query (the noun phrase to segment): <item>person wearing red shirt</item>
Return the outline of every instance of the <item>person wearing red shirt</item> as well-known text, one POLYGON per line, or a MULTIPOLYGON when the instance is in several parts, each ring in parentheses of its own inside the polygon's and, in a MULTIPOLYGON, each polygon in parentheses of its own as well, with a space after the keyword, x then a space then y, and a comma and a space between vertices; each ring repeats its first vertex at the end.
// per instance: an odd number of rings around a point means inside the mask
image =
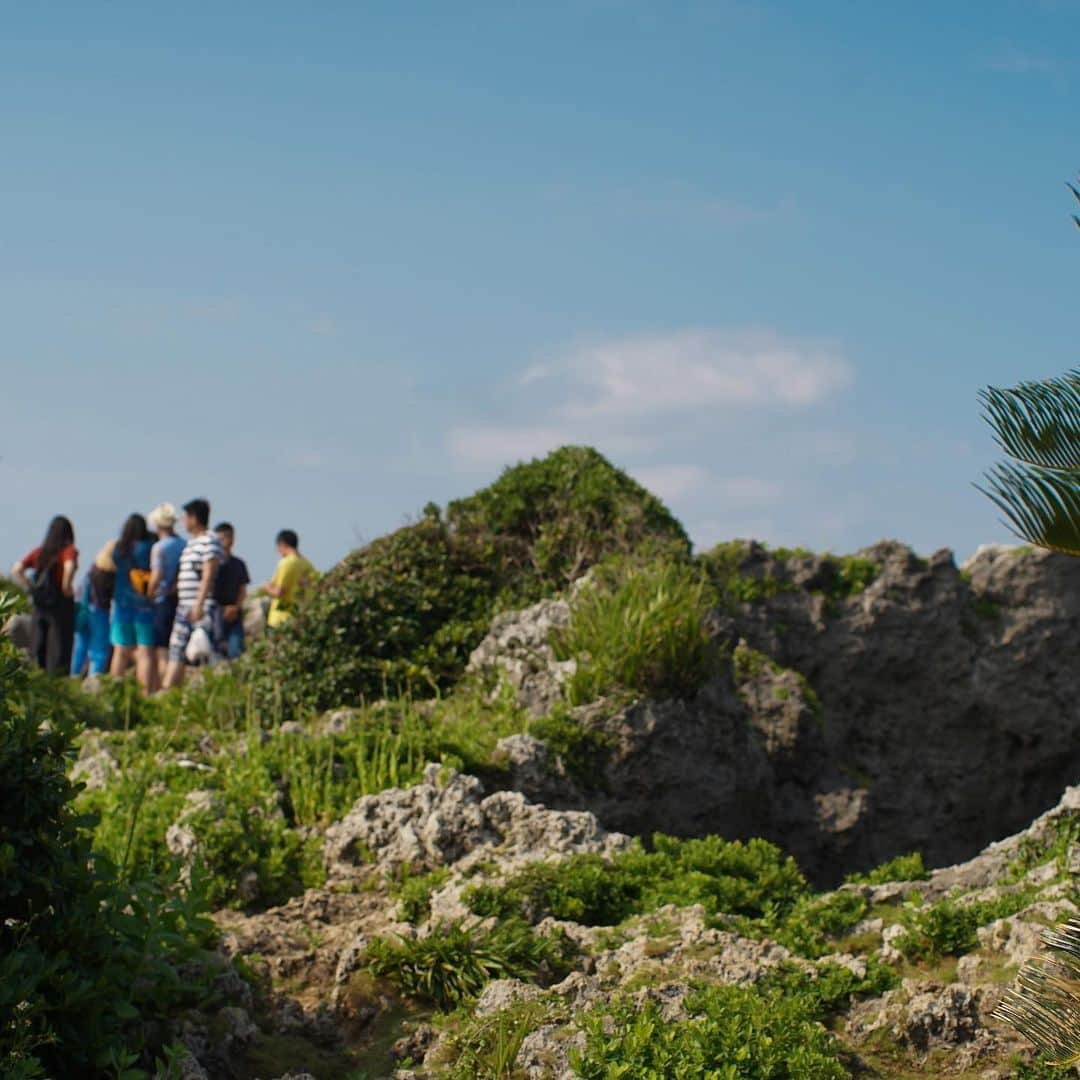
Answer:
POLYGON ((67 674, 70 670, 75 624, 74 582, 78 561, 78 552, 74 545, 75 536, 71 522, 66 517, 58 516, 51 521, 43 542, 13 566, 12 575, 30 594, 34 610, 32 653, 35 662, 47 672, 67 674), (33 579, 28 577, 27 571, 33 571, 33 579))

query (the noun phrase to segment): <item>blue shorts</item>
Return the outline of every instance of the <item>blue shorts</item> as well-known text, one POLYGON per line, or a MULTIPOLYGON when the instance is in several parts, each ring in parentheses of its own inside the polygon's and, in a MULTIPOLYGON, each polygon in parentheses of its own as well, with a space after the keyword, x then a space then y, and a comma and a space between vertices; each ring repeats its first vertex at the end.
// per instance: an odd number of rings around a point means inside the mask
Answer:
POLYGON ((110 624, 110 643, 115 647, 129 648, 137 646, 144 647, 153 647, 155 642, 153 622, 147 618, 130 618, 125 615, 118 617, 114 615, 110 624))

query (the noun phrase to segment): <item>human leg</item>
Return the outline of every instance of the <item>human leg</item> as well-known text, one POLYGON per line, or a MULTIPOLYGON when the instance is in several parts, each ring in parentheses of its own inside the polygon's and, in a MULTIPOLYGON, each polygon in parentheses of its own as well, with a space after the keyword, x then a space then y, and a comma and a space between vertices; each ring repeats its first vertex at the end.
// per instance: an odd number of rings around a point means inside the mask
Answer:
POLYGON ((110 625, 110 640, 113 647, 113 652, 109 675, 117 679, 123 678, 133 663, 136 643, 134 620, 122 612, 116 612, 115 607, 110 625))
POLYGON ((156 691, 158 684, 155 660, 155 632, 152 618, 149 614, 145 617, 136 621, 134 626, 136 641, 134 660, 137 679, 144 693, 148 695, 156 691))
POLYGON ((55 612, 56 655, 49 670, 54 673, 68 674, 71 669, 76 616, 76 606, 73 598, 65 598, 55 612))
POLYGON ((180 686, 184 679, 186 663, 185 651, 193 629, 192 624, 188 618, 186 612, 178 611, 173 623, 168 650, 168 660, 163 684, 166 689, 180 686))
POLYGON ((225 637, 227 657, 231 660, 235 660, 243 654, 245 646, 244 628, 241 619, 227 625, 225 637))
POLYGON ((109 671, 111 654, 109 613, 105 610, 91 606, 89 610, 90 640, 89 648, 90 674, 100 675, 109 671))

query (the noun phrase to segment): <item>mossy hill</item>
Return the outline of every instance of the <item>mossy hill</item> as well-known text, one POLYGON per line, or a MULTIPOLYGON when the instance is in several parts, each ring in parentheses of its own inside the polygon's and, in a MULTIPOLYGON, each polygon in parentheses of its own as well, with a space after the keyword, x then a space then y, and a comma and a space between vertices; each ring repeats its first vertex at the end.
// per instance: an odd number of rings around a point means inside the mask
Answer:
POLYGON ((318 588, 287 628, 252 653, 247 669, 273 678, 255 678, 263 703, 319 709, 379 699, 402 692, 424 695, 445 688, 459 675, 497 610, 521 605, 558 592, 602 560, 613 555, 661 553, 687 558, 691 547, 683 527, 654 495, 589 447, 565 447, 539 459, 507 469, 495 483, 444 508, 427 505, 420 519, 351 553, 323 579, 318 588))

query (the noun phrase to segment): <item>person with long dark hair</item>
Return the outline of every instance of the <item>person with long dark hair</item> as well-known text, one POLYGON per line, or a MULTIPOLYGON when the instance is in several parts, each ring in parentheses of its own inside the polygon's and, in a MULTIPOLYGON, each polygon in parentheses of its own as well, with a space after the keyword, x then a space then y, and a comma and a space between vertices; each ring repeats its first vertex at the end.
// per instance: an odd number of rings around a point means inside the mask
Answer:
POLYGON ((110 628, 110 639, 113 646, 113 654, 110 672, 113 677, 122 678, 134 660, 136 676, 145 693, 152 693, 157 687, 154 641, 154 606, 149 590, 151 572, 150 557, 153 540, 143 515, 134 512, 126 519, 119 538, 112 547, 112 558, 115 568, 115 579, 110 628))
POLYGON ((75 537, 73 526, 67 517, 57 516, 51 520, 41 545, 33 549, 12 567, 12 577, 28 591, 33 604, 33 628, 32 655, 38 666, 50 673, 66 674, 70 671, 75 624, 74 581, 78 563, 78 552, 74 545, 75 537), (32 580, 27 574, 32 571, 32 580))

